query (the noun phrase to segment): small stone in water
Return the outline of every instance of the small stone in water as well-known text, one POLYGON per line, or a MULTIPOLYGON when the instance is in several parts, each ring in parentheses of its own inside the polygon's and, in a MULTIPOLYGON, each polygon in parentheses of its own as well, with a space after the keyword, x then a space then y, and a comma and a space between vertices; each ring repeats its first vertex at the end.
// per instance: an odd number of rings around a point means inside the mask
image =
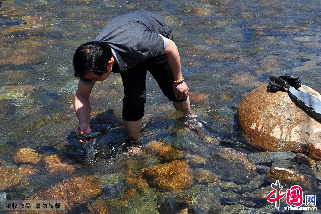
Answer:
POLYGON ((102 132, 90 132, 92 133, 85 134, 75 135, 75 138, 79 140, 81 139, 94 138, 98 137, 101 133, 102 132))

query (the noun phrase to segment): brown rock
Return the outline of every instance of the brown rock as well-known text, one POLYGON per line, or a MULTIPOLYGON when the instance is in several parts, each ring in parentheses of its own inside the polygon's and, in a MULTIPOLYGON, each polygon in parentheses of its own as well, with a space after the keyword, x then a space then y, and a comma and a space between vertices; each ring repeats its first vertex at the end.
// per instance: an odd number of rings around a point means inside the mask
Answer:
POLYGON ((103 199, 98 199, 96 200, 92 203, 88 204, 87 207, 89 209, 90 213, 104 214, 108 214, 108 210, 106 201, 102 200, 103 199))
POLYGON ((302 188, 307 189, 312 189, 316 187, 317 183, 316 179, 311 176, 306 174, 302 174, 294 170, 292 170, 284 168, 274 167, 275 168, 271 168, 267 175, 267 179, 271 181, 272 182, 276 182, 274 181, 278 180, 282 183, 284 183, 294 185, 300 185, 302 188))
POLYGON ((149 185, 157 187, 162 189, 176 191, 182 190, 190 186, 193 182, 193 176, 192 171, 189 167, 188 164, 182 161, 175 160, 175 161, 165 164, 159 164, 155 166, 150 168, 146 168, 143 172, 146 178, 149 185))
POLYGON ((220 151, 218 155, 216 160, 214 160, 218 162, 213 167, 215 173, 228 179, 238 184, 240 183, 244 183, 248 182, 257 176, 258 174, 256 171, 256 165, 252 163, 247 159, 247 155, 232 148, 225 148, 220 151))
POLYGON ((125 189, 123 198, 126 200, 128 200, 137 196, 138 196, 138 194, 136 190, 137 189, 128 189, 130 190, 126 190, 125 189))
POLYGON ((230 81, 235 84, 249 86, 260 86, 262 83, 258 81, 257 81, 256 77, 252 76, 254 75, 248 74, 234 74, 231 78, 231 80, 230 81))
POLYGON ((148 149, 160 156, 165 160, 170 160, 179 159, 183 158, 183 151, 181 151, 177 149, 172 146, 161 142, 153 141, 149 143, 146 146, 148 149))
POLYGON ((57 155, 52 155, 44 158, 44 160, 46 164, 46 169, 49 173, 54 174, 66 173, 69 174, 73 173, 74 169, 74 167, 73 166, 69 164, 63 163, 61 161, 57 155))
POLYGON ((208 101, 209 98, 209 94, 199 93, 190 93, 190 95, 189 95, 191 100, 198 102, 201 102, 208 101))
MULTIPOLYGON (((267 92, 267 85, 263 85, 250 93, 246 96, 239 106, 237 111, 239 127, 244 136, 250 144, 264 149, 268 151, 288 151, 305 152, 309 149, 311 152, 311 156, 315 159, 321 159, 321 147, 320 143, 321 135, 321 124, 309 116, 293 103, 286 92, 281 92, 271 93, 267 92)), ((321 95, 309 87, 303 85, 300 90, 307 92, 321 99, 321 95)))
POLYGON ((185 157, 190 165, 206 165, 209 161, 209 159, 200 155, 190 154, 186 154, 185 157))
POLYGON ((65 211, 70 210, 74 207, 76 207, 81 204, 88 202, 92 198, 98 195, 98 193, 102 190, 102 186, 96 182, 94 178, 90 177, 75 177, 73 178, 69 178, 49 189, 41 191, 35 194, 28 198, 28 200, 58 200, 64 202, 65 211))
POLYGON ((42 157, 43 156, 35 152, 36 151, 30 148, 20 148, 17 152, 15 156, 14 157, 14 161, 17 163, 21 162, 28 163, 38 163, 41 159, 42 157))
POLYGON ((219 182, 220 182, 220 180, 217 175, 216 175, 209 170, 205 170, 205 169, 200 168, 196 170, 195 169, 194 175, 195 179, 200 183, 205 183, 210 187, 219 182))
POLYGON ((210 8, 194 8, 193 10, 192 8, 192 13, 198 15, 203 16, 207 16, 212 14, 213 12, 214 11, 210 8))
POLYGON ((309 147, 309 156, 314 159, 319 160, 321 160, 321 142, 317 142, 319 143, 309 144, 308 149, 309 147))
POLYGON ((11 186, 19 184, 22 180, 28 177, 29 175, 37 173, 36 172, 36 171, 32 166, 28 165, 22 165, 17 169, 2 167, 0 167, 0 181, 1 179, 0 186, 0 190, 4 190, 10 187, 11 186))
POLYGON ((136 176, 133 174, 132 170, 129 170, 127 174, 126 182, 133 188, 137 189, 146 187, 148 185, 146 181, 143 177, 142 175, 136 176))

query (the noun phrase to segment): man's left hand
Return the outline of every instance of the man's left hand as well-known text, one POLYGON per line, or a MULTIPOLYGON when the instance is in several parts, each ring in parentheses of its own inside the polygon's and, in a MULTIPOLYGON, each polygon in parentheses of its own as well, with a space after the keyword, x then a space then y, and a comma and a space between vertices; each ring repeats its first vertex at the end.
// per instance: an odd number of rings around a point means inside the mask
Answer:
POLYGON ((184 82, 177 83, 173 83, 173 86, 174 94, 177 99, 177 101, 182 101, 186 100, 189 95, 189 89, 186 83, 183 81, 184 82))

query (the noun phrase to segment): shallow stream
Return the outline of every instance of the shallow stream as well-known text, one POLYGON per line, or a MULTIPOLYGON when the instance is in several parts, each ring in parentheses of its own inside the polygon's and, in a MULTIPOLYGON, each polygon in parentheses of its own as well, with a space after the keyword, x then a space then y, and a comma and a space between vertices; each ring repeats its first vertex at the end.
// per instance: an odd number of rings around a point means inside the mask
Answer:
MULTIPOLYGON (((1 1, 0 16, 1 35, 0 70, 0 207, 8 200, 47 199, 50 194, 64 199, 67 206, 67 213, 102 213, 107 210, 111 213, 277 213, 274 204, 267 202, 267 195, 273 190, 270 186, 272 181, 266 177, 271 165, 289 163, 297 166, 317 181, 313 188, 305 187, 305 194, 316 195, 318 210, 321 210, 321 163, 291 152, 269 153, 252 147, 245 142, 238 130, 235 117, 238 106, 247 93, 268 81, 269 76, 290 73, 298 75, 303 83, 321 93, 321 35, 321 0, 193 0, 177 0, 125 1, 107 0, 1 1), (173 28, 175 41, 179 49, 185 78, 191 91, 191 101, 194 113, 200 117, 202 127, 194 129, 188 126, 182 115, 176 112, 158 88, 156 82, 148 75, 146 114, 141 139, 142 145, 134 145, 128 139, 122 126, 121 115, 123 90, 120 75, 114 74, 105 81, 96 85, 91 97, 92 107, 92 124, 95 130, 104 132, 92 145, 80 145, 72 138, 77 121, 73 108, 73 98, 78 82, 73 76, 72 59, 74 51, 80 44, 93 39, 108 20, 115 16, 136 9, 151 10, 162 14, 173 28), (178 190, 168 189, 146 183, 143 175, 146 168, 170 162, 174 160, 187 163, 193 178, 191 184, 178 190), (184 153, 168 159, 148 149, 151 141, 162 142, 184 153), (32 155, 26 151, 25 161, 17 156, 28 147, 37 160, 29 160, 32 155)), ((285 199, 281 204, 280 211, 286 206, 285 199)), ((297 211, 309 213, 314 211, 297 211)))

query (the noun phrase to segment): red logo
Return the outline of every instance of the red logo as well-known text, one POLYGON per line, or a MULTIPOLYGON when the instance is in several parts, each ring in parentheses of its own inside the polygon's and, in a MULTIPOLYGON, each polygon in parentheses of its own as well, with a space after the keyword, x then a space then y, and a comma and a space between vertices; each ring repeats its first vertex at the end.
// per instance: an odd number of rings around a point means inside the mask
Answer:
POLYGON ((271 191, 267 196, 267 201, 272 202, 270 203, 275 203, 275 207, 279 210, 280 206, 280 201, 285 195, 286 197, 286 202, 289 206, 285 207, 284 210, 317 210, 316 203, 316 195, 305 195, 305 203, 306 207, 302 206, 304 197, 302 188, 298 185, 295 185, 288 189, 284 192, 279 191, 283 188, 280 184, 278 179, 276 182, 271 184, 271 186, 274 190, 271 191), (312 205, 313 206, 308 206, 308 205, 312 205))

